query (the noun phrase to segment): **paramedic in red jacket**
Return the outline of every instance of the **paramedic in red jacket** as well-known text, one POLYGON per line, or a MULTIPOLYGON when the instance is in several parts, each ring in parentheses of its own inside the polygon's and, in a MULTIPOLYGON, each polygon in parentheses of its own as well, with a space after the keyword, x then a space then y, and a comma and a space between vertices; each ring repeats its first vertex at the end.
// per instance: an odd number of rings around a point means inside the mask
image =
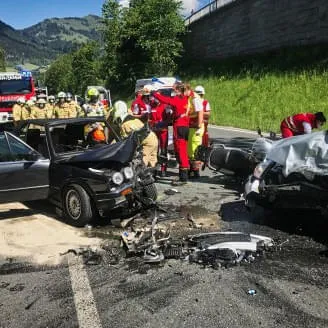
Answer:
POLYGON ((319 128, 327 121, 323 113, 324 112, 318 112, 314 114, 312 113, 302 113, 287 117, 281 123, 280 130, 281 128, 282 138, 286 138, 298 135, 307 134, 311 133, 313 128, 319 128))
POLYGON ((188 179, 189 166, 188 151, 188 141, 189 127, 188 104, 188 96, 185 95, 186 89, 185 84, 181 82, 175 83, 174 89, 177 96, 169 97, 162 95, 158 92, 156 92, 153 94, 160 102, 171 106, 173 111, 172 115, 173 123, 173 130, 174 146, 179 165, 179 180, 174 184, 181 185, 187 183, 188 179))

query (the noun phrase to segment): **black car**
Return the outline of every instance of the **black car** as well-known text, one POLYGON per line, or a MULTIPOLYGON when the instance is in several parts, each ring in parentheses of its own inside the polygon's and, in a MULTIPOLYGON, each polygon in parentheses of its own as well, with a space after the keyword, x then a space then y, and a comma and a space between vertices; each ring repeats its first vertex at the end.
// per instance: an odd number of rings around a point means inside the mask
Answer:
POLYGON ((140 141, 148 132, 140 131, 131 135, 126 140, 121 140, 107 122, 97 118, 78 118, 76 119, 37 120, 24 121, 14 133, 6 131, 0 132, 0 203, 16 201, 27 201, 47 198, 58 207, 64 218, 69 224, 80 227, 90 223, 95 217, 109 218, 119 215, 128 215, 142 208, 153 204, 157 196, 157 192, 151 172, 147 170, 142 161, 140 146, 140 141), (96 128, 104 138, 93 138, 93 132, 96 128))

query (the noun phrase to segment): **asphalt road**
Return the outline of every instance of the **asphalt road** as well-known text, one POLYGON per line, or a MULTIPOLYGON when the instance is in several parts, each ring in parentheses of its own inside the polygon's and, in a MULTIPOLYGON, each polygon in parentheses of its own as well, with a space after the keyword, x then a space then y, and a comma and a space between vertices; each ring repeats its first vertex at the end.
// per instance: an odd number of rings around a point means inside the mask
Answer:
MULTIPOLYGON (((281 248, 256 258, 254 263, 216 270, 178 260, 169 260, 161 267, 153 266, 140 269, 140 263, 132 258, 113 263, 109 249, 118 242, 113 236, 116 228, 109 226, 82 230, 86 237, 99 237, 110 246, 102 254, 102 263, 94 265, 84 265, 79 257, 69 253, 60 265, 36 265, 28 261, 20 262, 11 257, 0 264, 0 327, 179 327, 282 327, 328 327, 328 263, 327 238, 328 224, 322 217, 312 212, 265 213, 256 217, 246 210, 240 197, 240 188, 233 179, 205 170, 200 181, 176 188, 181 192, 167 197, 163 191, 170 187, 169 180, 162 180, 158 183, 160 204, 172 213, 176 213, 177 220, 186 213, 192 213, 195 218, 209 218, 213 225, 221 230, 241 231, 266 235, 281 243, 281 248), (257 293, 253 297, 247 293, 249 289, 255 289, 257 293)), ((211 136, 215 142, 224 142, 230 145, 248 147, 257 134, 211 128, 211 136)), ((10 223, 11 217, 0 212, 5 220, 10 223)), ((177 170, 170 169, 173 176, 177 170)))

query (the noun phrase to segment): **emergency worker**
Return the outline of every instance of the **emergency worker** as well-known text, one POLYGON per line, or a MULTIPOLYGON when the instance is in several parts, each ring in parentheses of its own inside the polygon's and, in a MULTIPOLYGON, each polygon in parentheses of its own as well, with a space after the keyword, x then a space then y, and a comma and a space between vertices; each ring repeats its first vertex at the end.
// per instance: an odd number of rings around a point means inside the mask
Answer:
MULTIPOLYGON (((139 130, 144 127, 144 123, 139 119, 132 116, 128 114, 128 109, 126 103, 122 101, 117 101, 114 105, 114 109, 113 120, 114 124, 118 124, 120 127, 120 133, 123 138, 127 137, 134 131, 139 130)), ((157 163, 158 141, 156 135, 152 132, 150 132, 147 137, 143 140, 142 144, 143 148, 143 160, 145 165, 155 169, 157 163)))
POLYGON ((190 170, 189 175, 190 177, 199 178, 200 176, 200 172, 201 162, 195 160, 195 154, 198 147, 201 146, 204 132, 203 107, 202 101, 198 94, 191 89, 189 85, 187 85, 185 94, 188 98, 188 114, 190 119, 189 122, 188 148, 188 155, 190 162, 190 170))
POLYGON ((311 133, 313 128, 319 128, 326 122, 326 118, 322 112, 318 112, 314 114, 312 113, 302 113, 287 117, 281 123, 280 130, 281 128, 282 138, 286 138, 298 135, 307 134, 311 133))
POLYGON ((132 103, 130 109, 128 110, 129 114, 133 115, 133 110, 136 108, 137 111, 137 106, 142 102, 141 97, 142 99, 142 89, 138 90, 135 94, 135 98, 132 103))
POLYGON ((31 118, 31 113, 35 106, 34 101, 30 99, 31 100, 26 101, 26 102, 23 108, 22 106, 21 116, 21 120, 26 120, 31 118))
POLYGON ((72 94, 68 92, 67 94, 66 92, 66 101, 69 107, 69 109, 71 117, 85 117, 84 112, 82 109, 74 99, 73 101, 73 97, 72 94))
POLYGON ((48 98, 48 105, 49 111, 53 112, 52 113, 52 118, 56 117, 55 116, 55 111, 54 113, 55 105, 55 100, 56 102, 55 96, 51 95, 48 98))
POLYGON ((48 119, 52 118, 52 111, 47 112, 47 103, 45 99, 41 98, 40 97, 37 101, 35 107, 34 105, 31 111, 31 118, 34 119, 48 119))
POLYGON ((175 95, 174 97, 169 97, 162 95, 158 92, 153 93, 154 97, 158 99, 162 103, 164 103, 171 106, 172 108, 173 132, 174 146, 177 158, 179 165, 179 180, 171 182, 174 185, 181 185, 186 184, 188 180, 189 162, 187 148, 189 129, 189 124, 188 107, 189 103, 188 96, 185 95, 186 88, 185 83, 179 82, 174 85, 175 95))
POLYGON ((205 90, 203 86, 196 86, 194 91, 199 95, 202 101, 203 109, 203 110, 204 132, 202 141, 202 145, 208 147, 209 145, 209 141, 208 126, 210 115, 211 108, 209 102, 204 98, 205 92, 205 90))
POLYGON ((96 117, 94 116, 104 117, 105 115, 104 108, 103 104, 99 100, 99 93, 97 89, 95 88, 90 88, 87 93, 88 101, 87 103, 83 105, 83 109, 87 117, 96 117))
POLYGON ((168 157, 167 159, 168 137, 168 128, 170 117, 170 109, 168 105, 162 103, 157 99, 151 96, 151 112, 149 120, 149 124, 151 128, 157 136, 159 141, 159 155, 160 171, 159 173, 162 178, 166 176, 168 157))
MULTIPOLYGON (((71 115, 69 106, 66 101, 66 93, 64 92, 59 92, 57 96, 58 101, 56 105, 55 106, 54 111, 55 117, 61 119, 66 118, 70 118, 74 116, 71 116, 71 115)), ((75 115, 74 117, 76 117, 75 115)))
POLYGON ((150 95, 152 90, 152 86, 150 85, 145 85, 141 91, 141 97, 137 99, 136 103, 133 106, 132 111, 132 115, 137 118, 141 119, 144 122, 148 121, 151 110, 150 99, 150 95))
POLYGON ((24 108, 25 104, 25 98, 21 97, 19 98, 18 98, 16 103, 14 105, 12 109, 13 113, 13 120, 14 126, 17 126, 22 119, 22 109, 24 108))

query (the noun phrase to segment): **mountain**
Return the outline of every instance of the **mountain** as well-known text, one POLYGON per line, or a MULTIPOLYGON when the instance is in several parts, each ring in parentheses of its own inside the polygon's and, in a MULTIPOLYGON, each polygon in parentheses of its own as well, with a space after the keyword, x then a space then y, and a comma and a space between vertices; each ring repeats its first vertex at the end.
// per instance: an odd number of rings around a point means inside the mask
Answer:
POLYGON ((55 18, 47 19, 33 26, 20 30, 16 30, 10 26, 0 21, 0 47, 4 49, 6 53, 6 58, 8 63, 15 64, 27 62, 38 65, 43 65, 47 64, 61 54, 67 53, 78 48, 82 44, 92 40, 100 40, 100 35, 99 28, 102 18, 92 15, 80 18, 73 17, 63 18, 55 18))

